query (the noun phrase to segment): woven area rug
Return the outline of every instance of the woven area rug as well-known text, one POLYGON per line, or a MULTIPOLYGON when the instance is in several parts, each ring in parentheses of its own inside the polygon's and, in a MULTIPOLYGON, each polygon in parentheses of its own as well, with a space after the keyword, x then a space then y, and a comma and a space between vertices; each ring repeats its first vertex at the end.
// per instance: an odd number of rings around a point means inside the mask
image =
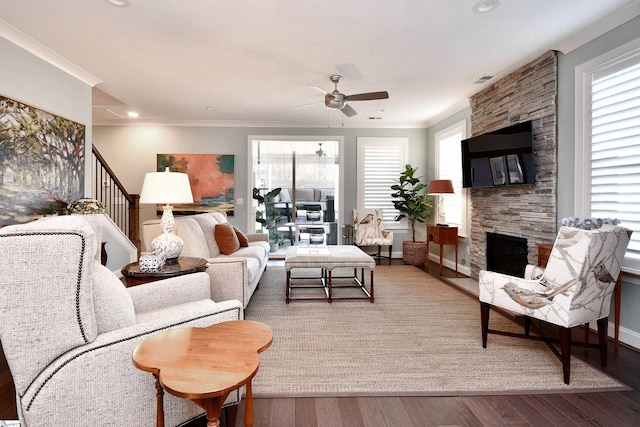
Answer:
MULTIPOLYGON (((253 382, 254 397, 388 396, 547 393, 630 390, 626 386, 574 357, 571 363, 571 385, 563 384, 561 363, 544 343, 494 335, 489 336, 487 350, 481 347, 479 301, 430 276, 413 266, 393 266, 377 266, 375 274, 375 302, 322 302, 294 301, 285 305, 285 272, 282 266, 269 266, 245 313, 245 318, 265 323, 273 329, 274 339, 270 348, 261 354, 260 369, 253 382)), ((519 331, 521 327, 492 310, 490 328, 519 331)))

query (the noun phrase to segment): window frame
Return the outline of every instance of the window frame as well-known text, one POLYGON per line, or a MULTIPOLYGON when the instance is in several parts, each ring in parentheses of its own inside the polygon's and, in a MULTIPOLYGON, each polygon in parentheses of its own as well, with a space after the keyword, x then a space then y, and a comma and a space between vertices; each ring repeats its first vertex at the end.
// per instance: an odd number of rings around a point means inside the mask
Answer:
MULTIPOLYGON (((434 136, 435 144, 435 173, 436 179, 451 179, 451 176, 441 176, 440 153, 440 142, 458 133, 461 135, 461 141, 467 138, 467 120, 464 119, 446 128, 436 132, 434 136)), ((462 187, 462 164, 459 165, 460 181, 460 186, 454 185, 455 196, 449 195, 444 197, 460 197, 460 213, 461 223, 459 224, 453 222, 449 225, 458 226, 458 236, 465 237, 469 236, 468 225, 468 218, 470 217, 469 206, 469 190, 462 187)), ((436 202, 434 209, 434 218, 438 215, 436 202)), ((461 153, 461 144, 458 147, 461 153)), ((445 216, 446 219, 446 211, 445 216)))
MULTIPOLYGON (((591 100, 592 88, 591 83, 594 77, 611 74, 640 62, 640 38, 639 38, 582 64, 575 68, 575 110, 574 173, 574 216, 591 217, 591 143, 592 127, 591 100)), ((631 273, 636 276, 640 276, 640 260, 629 257, 625 257, 622 268, 624 272, 631 273)), ((639 284, 639 280, 633 280, 639 284)))
MULTIPOLYGON (((357 187, 356 208, 361 209, 366 208, 365 197, 365 190, 366 186, 365 177, 365 152, 367 147, 376 146, 383 148, 398 149, 399 165, 394 181, 389 183, 389 196, 392 192, 391 185, 396 183, 406 164, 409 163, 409 139, 406 137, 358 137, 356 142, 357 150, 356 176, 357 180, 357 187)), ((384 225, 385 229, 392 230, 408 230, 409 226, 405 220, 399 221, 390 221, 385 218, 384 225)), ((390 197, 389 202, 392 208, 382 208, 389 218, 388 212, 391 210, 395 212, 394 217, 400 212, 394 209, 390 197)))

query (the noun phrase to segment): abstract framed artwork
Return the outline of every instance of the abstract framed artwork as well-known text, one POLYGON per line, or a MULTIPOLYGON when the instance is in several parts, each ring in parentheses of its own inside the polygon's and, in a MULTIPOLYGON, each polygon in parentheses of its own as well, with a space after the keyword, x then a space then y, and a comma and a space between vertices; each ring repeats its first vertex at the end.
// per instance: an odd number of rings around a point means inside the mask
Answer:
POLYGON ((8 98, 0 96, 0 226, 29 222, 44 215, 62 211, 67 204, 84 196, 85 144, 85 126, 72 121, 8 98))
MULTIPOLYGON (((223 211, 232 217, 235 206, 235 160, 234 155, 222 154, 157 154, 157 171, 163 171, 168 167, 171 171, 184 173, 188 175, 195 204, 178 204, 173 206, 173 214, 181 215, 215 211, 223 211)), ((162 212, 162 207, 158 205, 158 212, 162 212)))

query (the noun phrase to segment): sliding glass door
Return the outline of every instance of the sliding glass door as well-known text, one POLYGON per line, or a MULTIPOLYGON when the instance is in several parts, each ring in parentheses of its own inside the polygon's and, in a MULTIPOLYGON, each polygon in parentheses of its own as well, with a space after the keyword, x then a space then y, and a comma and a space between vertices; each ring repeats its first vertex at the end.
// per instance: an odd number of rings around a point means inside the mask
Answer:
POLYGON ((340 208, 341 182, 341 159, 342 139, 334 137, 312 138, 251 137, 250 141, 251 165, 251 193, 253 197, 248 217, 256 220, 251 225, 260 232, 268 233, 273 255, 284 255, 286 248, 292 245, 317 245, 338 244, 338 221, 340 208))

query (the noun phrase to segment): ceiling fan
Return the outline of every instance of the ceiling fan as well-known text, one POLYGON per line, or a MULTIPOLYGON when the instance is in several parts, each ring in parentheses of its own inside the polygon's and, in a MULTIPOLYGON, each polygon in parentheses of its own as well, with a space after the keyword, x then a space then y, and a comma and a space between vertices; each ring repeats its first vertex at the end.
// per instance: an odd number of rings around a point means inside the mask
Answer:
POLYGON ((339 75, 331 75, 330 80, 334 83, 335 87, 334 91, 330 93, 319 87, 315 86, 308 86, 314 88, 315 88, 321 91, 325 94, 325 106, 330 109, 339 110, 348 117, 352 117, 358 113, 346 102, 351 101, 359 101, 383 99, 388 99, 389 97, 388 92, 386 91, 363 93, 351 95, 345 95, 339 92, 337 88, 337 85, 343 77, 339 75))

